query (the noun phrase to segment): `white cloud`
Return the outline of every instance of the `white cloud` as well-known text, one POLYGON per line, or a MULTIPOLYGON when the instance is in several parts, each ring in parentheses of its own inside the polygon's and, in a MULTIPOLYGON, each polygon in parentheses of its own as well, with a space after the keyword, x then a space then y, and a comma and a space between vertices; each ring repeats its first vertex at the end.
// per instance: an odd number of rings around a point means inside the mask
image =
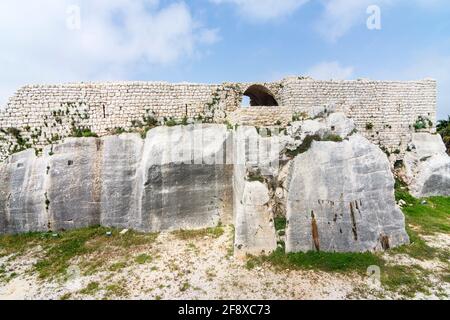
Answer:
POLYGON ((308 70, 306 74, 317 80, 328 80, 332 79, 337 80, 343 80, 348 79, 352 77, 354 71, 354 67, 344 67, 340 65, 336 60, 331 62, 323 62, 316 65, 312 67, 308 70))
POLYGON ((209 0, 212 2, 218 4, 228 3, 236 5, 240 14, 248 21, 257 22, 264 22, 277 19, 288 15, 292 13, 310 0, 239 0, 209 0))
POLYGON ((210 45, 218 40, 218 30, 201 27, 200 23, 194 19, 187 5, 181 2, 162 6, 158 0, 33 0, 1 0, 0 5, 0 42, 2 46, 0 53, 0 106, 5 103, 5 94, 11 95, 16 88, 27 83, 111 79, 126 79, 140 68, 172 65, 183 60, 199 56, 201 46, 210 45), (67 28, 68 10, 69 5, 78 5, 81 10, 81 30, 71 30, 67 28))
POLYGON ((401 5, 406 6, 416 6, 422 9, 434 10, 438 10, 444 6, 448 6, 448 0, 322 0, 323 7, 323 11, 317 22, 316 27, 319 33, 326 39, 332 42, 336 41, 343 36, 353 28, 358 25, 365 28, 369 15, 366 10, 370 5, 375 5, 380 6, 382 18, 384 11, 392 7, 401 5))

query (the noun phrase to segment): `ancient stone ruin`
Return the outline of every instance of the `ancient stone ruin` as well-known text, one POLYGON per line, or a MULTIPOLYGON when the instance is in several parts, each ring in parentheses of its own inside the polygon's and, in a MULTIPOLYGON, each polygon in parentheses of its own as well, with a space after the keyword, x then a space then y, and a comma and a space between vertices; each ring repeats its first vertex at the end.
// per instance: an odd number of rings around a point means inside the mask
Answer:
POLYGON ((253 84, 227 83, 220 85, 178 84, 138 82, 28 86, 21 89, 10 99, 6 109, 0 116, 0 233, 61 230, 97 225, 133 229, 146 232, 213 227, 221 223, 235 225, 235 251, 236 255, 268 253, 284 242, 287 252, 311 251, 357 252, 383 250, 409 242, 403 215, 394 199, 394 170, 405 179, 415 196, 450 195, 450 160, 439 136, 435 134, 436 112, 436 83, 432 80, 397 82, 361 80, 353 81, 316 81, 309 78, 291 77, 278 82, 253 84), (282 231, 275 228, 276 219, 287 222, 282 231), (250 106, 241 106, 243 95, 250 98, 250 106))

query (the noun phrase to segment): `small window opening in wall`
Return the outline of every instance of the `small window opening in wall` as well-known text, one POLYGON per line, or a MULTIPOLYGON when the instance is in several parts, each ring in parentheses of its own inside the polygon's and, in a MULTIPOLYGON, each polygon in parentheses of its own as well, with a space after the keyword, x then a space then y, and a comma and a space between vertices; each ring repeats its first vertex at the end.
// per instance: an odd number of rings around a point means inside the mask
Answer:
POLYGON ((249 103, 250 106, 276 106, 280 105, 278 103, 269 89, 261 85, 252 85, 245 91, 243 95, 248 98, 249 98, 250 102, 249 103))
POLYGON ((331 130, 334 131, 335 131, 335 126, 331 126, 331 130))
POLYGON ((106 118, 106 109, 104 105, 103 106, 103 118, 106 118))
POLYGON ((250 97, 246 96, 243 96, 242 100, 241 107, 246 108, 250 107, 250 97))
POLYGON ((17 168, 21 168, 24 167, 23 163, 18 163, 17 166, 17 168))
POLYGON ((73 164, 73 160, 69 160, 68 162, 68 166, 72 166, 73 164))

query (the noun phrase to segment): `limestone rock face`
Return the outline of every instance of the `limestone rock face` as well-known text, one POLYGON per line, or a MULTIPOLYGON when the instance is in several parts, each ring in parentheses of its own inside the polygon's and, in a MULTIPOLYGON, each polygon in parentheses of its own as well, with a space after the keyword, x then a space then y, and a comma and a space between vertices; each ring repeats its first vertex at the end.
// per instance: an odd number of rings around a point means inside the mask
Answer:
MULTIPOLYGON (((101 177, 102 171, 102 150, 103 140, 92 138, 82 139, 73 138, 67 139, 64 144, 54 146, 53 151, 53 155, 46 156, 44 160, 48 166, 37 174, 40 178, 45 180, 44 197, 47 202, 47 209, 49 216, 49 228, 53 230, 63 230, 91 226, 100 224, 101 177)), ((35 170, 34 165, 29 168, 35 170)))
POLYGON ((268 206, 269 200, 269 191, 266 184, 258 181, 249 182, 243 180, 242 197, 237 204, 235 246, 237 255, 242 254, 256 254, 269 253, 276 249, 277 244, 273 219, 273 215, 268 206))
POLYGON ((287 235, 286 248, 288 252, 294 252, 315 250, 343 252, 359 252, 385 249, 409 242, 405 229, 404 215, 396 205, 394 197, 394 180, 387 157, 380 149, 359 135, 354 135, 342 142, 314 142, 308 151, 296 157, 291 164, 285 184, 287 195, 287 235))
POLYGON ((45 160, 36 158, 34 150, 28 150, 11 156, 8 162, 0 166, 0 233, 18 233, 36 231, 46 231, 48 227, 48 213, 45 209, 46 205, 44 194, 45 194, 45 179, 43 174, 46 170, 45 160))
POLYGON ((168 128, 158 128, 150 131, 145 142, 136 134, 126 134, 101 138, 72 138, 52 148, 48 147, 42 157, 36 157, 33 149, 13 155, 0 168, 0 233, 17 233, 33 231, 64 230, 101 224, 107 226, 133 229, 151 232, 184 228, 195 229, 215 226, 221 220, 230 223, 232 212, 232 168, 224 161, 213 161, 224 157, 223 151, 231 135, 223 125, 202 125, 168 128))
POLYGON ((138 195, 138 200, 142 209, 140 220, 142 224, 140 229, 153 231, 168 230, 176 228, 192 229, 201 228, 205 226, 216 226, 219 222, 222 214, 227 215, 232 213, 231 189, 232 167, 226 164, 225 150, 231 139, 231 135, 224 125, 203 125, 199 126, 158 127, 148 133, 143 150, 143 158, 139 167, 142 187, 138 195))
POLYGON ((101 209, 101 224, 107 226, 113 226, 121 228, 137 228, 140 224, 140 213, 141 209, 137 200, 138 193, 141 187, 142 180, 139 174, 139 170, 141 163, 144 141, 138 134, 123 134, 119 136, 110 136, 103 138, 102 180, 101 209))
POLYGON ((269 253, 277 248, 276 235, 273 220, 273 213, 270 209, 269 204, 270 200, 270 192, 267 184, 264 180, 262 176, 272 176, 277 174, 279 169, 278 160, 280 153, 280 144, 276 137, 261 137, 254 127, 240 127, 236 130, 235 137, 234 168, 233 181, 234 198, 233 203, 235 230, 235 254, 238 256, 244 256, 247 254, 254 254, 269 253), (254 174, 259 175, 259 179, 264 181, 250 181, 249 175, 254 174))
POLYGON ((436 134, 422 133, 414 133, 409 147, 410 151, 406 152, 404 160, 406 179, 412 194, 417 197, 438 196, 450 196, 450 158, 446 152, 446 148, 442 140, 440 135, 436 134))
MULTIPOLYGON (((277 248, 277 235, 273 218, 286 216, 288 223, 286 231, 286 249, 291 252, 311 250, 353 252, 384 249, 408 242, 403 215, 394 201, 394 182, 387 156, 376 146, 354 132, 354 122, 339 113, 329 114, 326 118, 293 122, 291 127, 278 133, 273 126, 269 134, 250 126, 242 126, 230 131, 225 125, 210 124, 153 128, 144 140, 137 134, 126 134, 96 138, 70 138, 59 144, 45 149, 42 156, 37 157, 32 149, 13 155, 0 165, 0 233, 17 233, 34 231, 64 230, 95 225, 132 229, 145 232, 155 232, 179 229, 198 229, 216 226, 219 222, 235 224, 235 255, 270 253, 277 248), (342 142, 323 141, 328 139, 336 140, 336 134, 342 138, 342 142)), ((435 153, 441 150, 421 151, 422 145, 416 144, 419 154, 435 153)))

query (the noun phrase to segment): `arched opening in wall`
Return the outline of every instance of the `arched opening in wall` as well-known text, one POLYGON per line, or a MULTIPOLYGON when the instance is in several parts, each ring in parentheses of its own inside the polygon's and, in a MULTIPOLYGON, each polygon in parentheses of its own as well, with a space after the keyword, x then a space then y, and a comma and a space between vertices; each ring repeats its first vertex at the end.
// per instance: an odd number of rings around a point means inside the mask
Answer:
POLYGON ((246 105, 253 106, 278 106, 278 103, 269 89, 261 85, 252 85, 244 92, 244 96, 242 106, 245 107, 246 105))

